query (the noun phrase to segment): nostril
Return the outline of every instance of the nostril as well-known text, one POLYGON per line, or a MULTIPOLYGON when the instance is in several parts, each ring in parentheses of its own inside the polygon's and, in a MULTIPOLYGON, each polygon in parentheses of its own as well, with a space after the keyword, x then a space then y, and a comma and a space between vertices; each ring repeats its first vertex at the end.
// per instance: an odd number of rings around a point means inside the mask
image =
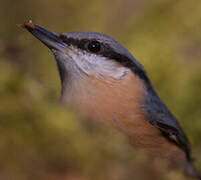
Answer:
POLYGON ((79 44, 79 40, 73 38, 68 36, 65 34, 60 34, 59 37, 59 39, 63 42, 68 45, 75 45, 75 46, 79 44))
POLYGON ((67 39, 67 38, 65 34, 60 34, 59 36, 59 40, 60 38, 64 43, 67 39))
POLYGON ((72 43, 72 38, 67 37, 66 34, 60 34, 59 37, 59 39, 63 42, 68 45, 71 45, 72 43))

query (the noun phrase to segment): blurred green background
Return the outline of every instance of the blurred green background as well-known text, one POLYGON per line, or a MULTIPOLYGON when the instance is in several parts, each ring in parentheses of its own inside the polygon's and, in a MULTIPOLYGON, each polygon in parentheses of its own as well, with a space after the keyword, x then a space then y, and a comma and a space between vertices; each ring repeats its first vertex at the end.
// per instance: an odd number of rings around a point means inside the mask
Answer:
POLYGON ((158 93, 179 120, 192 143, 193 153, 197 159, 196 164, 201 170, 201 34, 201 1, 190 0, 122 0, 110 1, 104 0, 100 1, 64 0, 36 0, 32 1, 22 0, 17 1, 1 0, 0 5, 0 127, 0 179, 8 180, 41 179, 59 180, 102 179, 120 180, 131 179, 183 179, 179 173, 172 173, 162 177, 149 171, 146 167, 145 156, 141 154, 135 154, 124 136, 109 127, 79 120, 75 115, 65 109, 59 102, 59 97, 61 86, 55 63, 48 49, 26 31, 16 26, 31 18, 34 23, 41 25, 55 32, 86 31, 94 31, 101 32, 110 36, 117 40, 130 50, 135 57, 144 65, 158 93))

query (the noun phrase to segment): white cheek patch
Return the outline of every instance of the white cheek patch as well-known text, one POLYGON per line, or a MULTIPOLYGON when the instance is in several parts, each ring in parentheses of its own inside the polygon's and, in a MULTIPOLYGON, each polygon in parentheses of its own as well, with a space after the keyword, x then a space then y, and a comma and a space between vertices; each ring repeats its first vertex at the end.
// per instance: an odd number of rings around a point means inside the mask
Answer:
POLYGON ((74 49, 67 55, 71 56, 71 57, 75 63, 76 63, 80 70, 86 74, 91 75, 95 75, 95 76, 107 78, 108 76, 117 79, 119 79, 126 75, 129 70, 125 67, 123 67, 116 62, 112 60, 108 60, 107 58, 94 54, 92 54, 85 52, 81 52, 76 49, 74 49))

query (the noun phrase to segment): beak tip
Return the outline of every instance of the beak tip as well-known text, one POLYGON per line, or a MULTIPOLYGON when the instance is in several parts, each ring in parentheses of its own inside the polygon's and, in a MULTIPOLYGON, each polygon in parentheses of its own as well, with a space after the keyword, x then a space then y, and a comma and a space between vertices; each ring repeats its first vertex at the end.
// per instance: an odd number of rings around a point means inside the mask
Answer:
POLYGON ((23 24, 20 25, 20 27, 31 30, 35 29, 35 26, 32 21, 33 20, 29 20, 27 21, 23 24))

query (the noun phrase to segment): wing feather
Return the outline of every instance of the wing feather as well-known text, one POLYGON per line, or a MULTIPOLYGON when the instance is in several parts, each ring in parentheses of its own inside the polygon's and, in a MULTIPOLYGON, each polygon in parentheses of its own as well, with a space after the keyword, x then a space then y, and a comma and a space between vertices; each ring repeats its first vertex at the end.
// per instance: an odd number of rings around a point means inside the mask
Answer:
POLYGON ((173 142, 181 148, 186 154, 187 160, 192 161, 190 144, 178 121, 177 120, 171 113, 166 106, 158 96, 154 90, 155 89, 151 88, 146 95, 145 112, 148 121, 162 132, 163 135, 169 140, 173 142))

